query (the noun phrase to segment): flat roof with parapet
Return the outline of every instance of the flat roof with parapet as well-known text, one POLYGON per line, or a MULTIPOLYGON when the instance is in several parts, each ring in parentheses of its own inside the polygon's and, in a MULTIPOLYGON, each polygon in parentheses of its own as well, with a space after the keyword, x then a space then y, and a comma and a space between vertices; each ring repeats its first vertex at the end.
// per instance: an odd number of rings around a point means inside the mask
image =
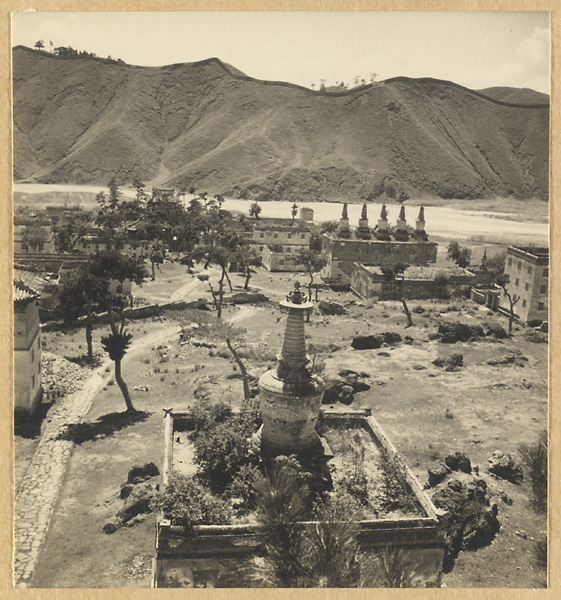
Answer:
POLYGON ((549 247, 520 246, 510 246, 507 250, 507 254, 515 255, 515 256, 541 264, 547 264, 549 261, 549 247))
MULTIPOLYGON (((476 277, 473 273, 467 269, 457 266, 438 267, 422 266, 409 266, 404 270, 403 274, 404 280, 418 280, 422 281, 433 280, 439 275, 443 275, 447 277, 476 277)), ((362 263, 354 263, 360 265, 371 274, 376 275, 383 275, 382 268, 377 265, 373 265, 362 263)))

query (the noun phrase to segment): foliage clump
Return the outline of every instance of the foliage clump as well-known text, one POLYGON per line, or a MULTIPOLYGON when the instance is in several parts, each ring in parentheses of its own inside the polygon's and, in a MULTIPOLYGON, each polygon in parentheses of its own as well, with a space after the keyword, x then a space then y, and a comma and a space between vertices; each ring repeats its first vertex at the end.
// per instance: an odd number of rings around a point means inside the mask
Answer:
POLYGON ((529 479, 530 479, 534 505, 539 512, 547 512, 548 474, 548 440, 546 431, 542 431, 535 443, 527 444, 521 444, 518 450, 529 479))

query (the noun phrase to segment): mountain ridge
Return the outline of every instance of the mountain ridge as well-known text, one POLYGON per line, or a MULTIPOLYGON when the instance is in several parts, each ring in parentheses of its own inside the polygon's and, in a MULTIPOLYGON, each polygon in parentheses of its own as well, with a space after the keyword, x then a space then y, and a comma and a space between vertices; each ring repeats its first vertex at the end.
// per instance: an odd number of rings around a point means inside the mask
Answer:
POLYGON ((430 78, 414 79, 400 77, 339 92, 314 91, 296 84, 260 80, 235 72, 218 58, 156 67, 141 67, 94 58, 62 59, 41 51, 16 46, 13 52, 14 98, 14 177, 48 183, 105 183, 115 173, 128 182, 134 177, 178 187, 192 186, 212 192, 259 199, 339 199, 353 194, 365 198, 398 193, 452 197, 483 197, 493 195, 547 198, 549 103, 517 104, 494 99, 454 83, 430 78), (429 147, 436 158, 430 161, 422 152, 429 147), (497 139, 489 139, 494 129, 497 139))

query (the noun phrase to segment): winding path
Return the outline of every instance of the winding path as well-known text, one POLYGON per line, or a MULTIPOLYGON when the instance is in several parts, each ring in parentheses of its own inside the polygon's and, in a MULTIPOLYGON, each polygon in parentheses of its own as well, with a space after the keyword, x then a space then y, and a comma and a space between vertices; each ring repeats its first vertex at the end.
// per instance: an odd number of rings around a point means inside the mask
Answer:
MULTIPOLYGON (((68 425, 80 423, 88 412, 97 393, 113 375, 104 371, 113 362, 107 358, 86 381, 81 389, 62 399, 49 414, 49 422, 46 428, 17 494, 15 504, 13 580, 16 587, 25 588, 30 584, 41 547, 46 535, 66 469, 67 463, 72 453, 74 442, 60 438, 68 425)), ((128 352, 127 357, 133 356, 148 346, 153 346, 178 335, 179 329, 177 325, 167 325, 161 327, 158 331, 143 337, 128 352)))

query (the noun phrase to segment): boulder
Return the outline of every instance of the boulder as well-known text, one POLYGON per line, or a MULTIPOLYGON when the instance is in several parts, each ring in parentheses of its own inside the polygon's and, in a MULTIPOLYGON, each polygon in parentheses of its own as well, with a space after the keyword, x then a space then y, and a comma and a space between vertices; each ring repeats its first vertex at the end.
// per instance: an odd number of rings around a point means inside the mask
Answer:
POLYGON ((451 472, 451 471, 442 461, 428 467, 428 484, 430 488, 434 487, 443 481, 451 472))
POLYGON ((455 454, 448 455, 445 460, 445 464, 453 471, 460 471, 465 473, 469 475, 472 471, 471 463, 469 459, 464 453, 460 452, 456 452, 455 454))
POLYGON ((148 482, 144 482, 134 486, 134 488, 126 499, 123 507, 118 511, 117 516, 121 523, 125 523, 139 514, 148 513, 152 511, 152 500, 156 492, 154 487, 148 482))
POLYGON ((347 310, 340 304, 336 302, 324 300, 321 300, 318 305, 319 311, 324 315, 342 315, 347 314, 347 310))
POLYGON ((106 523, 103 527, 103 532, 107 534, 111 534, 115 532, 118 528, 118 526, 113 523, 106 523))
POLYGON ((523 472, 522 468, 518 463, 514 461, 510 454, 497 450, 493 454, 488 461, 487 471, 502 479, 506 480, 514 484, 520 484, 523 480, 523 472))
POLYGON ((482 327, 478 325, 470 325, 459 322, 446 322, 439 325, 438 332, 441 343, 448 343, 465 342, 477 339, 484 336, 484 332, 482 327))
MULTIPOLYGON (((468 475, 468 479, 453 478, 440 483, 434 490, 432 494, 432 500, 435 506, 445 513, 439 518, 444 529, 445 545, 443 570, 446 574, 451 571, 458 553, 462 550, 476 550, 491 543, 500 529, 497 506, 489 502, 487 486, 484 480, 468 475)), ((466 474, 460 477, 466 478, 466 474)))
POLYGON ((236 304, 251 304, 263 302, 268 302, 269 298, 262 293, 252 292, 239 292, 224 297, 224 302, 236 304))
POLYGON ((143 466, 133 466, 129 471, 127 479, 127 483, 132 483, 135 479, 140 478, 144 479, 156 476, 160 474, 158 467, 153 462, 149 462, 144 464, 143 466))
POLYGON ((383 338, 386 344, 389 345, 393 345, 401 342, 402 341, 402 337, 399 333, 395 332, 388 331, 381 334, 380 334, 383 338))
POLYGON ((381 335, 369 335, 367 336, 357 336, 353 338, 351 345, 352 348, 358 350, 363 350, 376 349, 381 348, 385 341, 381 335))
POLYGON ((341 378, 325 379, 325 391, 322 402, 325 404, 332 404, 339 401, 340 402, 347 405, 351 404, 354 398, 354 391, 352 385, 348 384, 344 379, 341 378))

